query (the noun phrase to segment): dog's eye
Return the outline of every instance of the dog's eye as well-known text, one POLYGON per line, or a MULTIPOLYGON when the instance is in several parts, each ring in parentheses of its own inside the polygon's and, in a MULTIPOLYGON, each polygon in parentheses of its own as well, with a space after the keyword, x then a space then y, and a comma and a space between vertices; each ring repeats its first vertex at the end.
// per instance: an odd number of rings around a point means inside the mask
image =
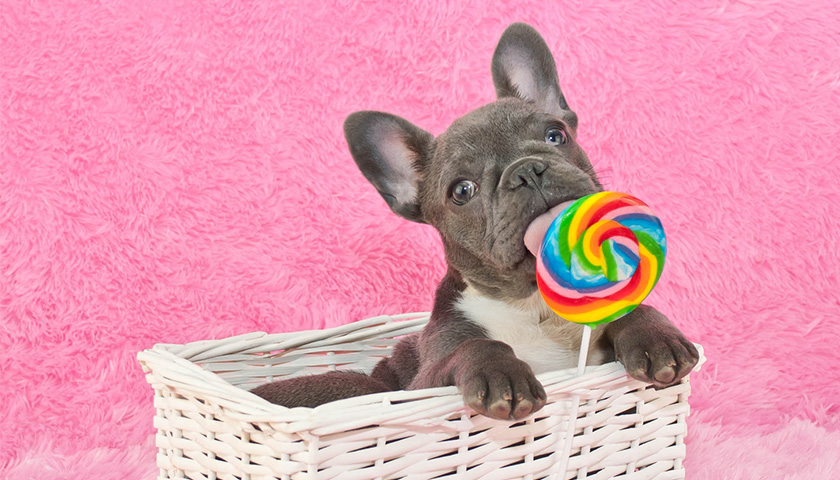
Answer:
POLYGON ((469 180, 463 179, 454 184, 451 191, 451 196, 453 203, 460 206, 465 204, 474 196, 477 191, 478 187, 475 183, 469 180))
POLYGON ((557 146, 566 144, 568 142, 568 138, 566 133, 563 129, 555 127, 551 127, 546 130, 545 135, 545 141, 550 144, 557 146))

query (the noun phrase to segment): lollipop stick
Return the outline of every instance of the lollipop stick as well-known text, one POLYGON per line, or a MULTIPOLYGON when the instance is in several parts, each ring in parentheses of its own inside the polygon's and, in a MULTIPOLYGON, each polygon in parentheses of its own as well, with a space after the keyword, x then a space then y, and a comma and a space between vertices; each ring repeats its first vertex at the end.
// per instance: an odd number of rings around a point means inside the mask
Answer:
POLYGON ((581 375, 584 373, 588 355, 589 345, 593 328, 589 326, 585 326, 583 330, 582 338, 580 347, 578 365, 577 371, 577 375, 581 375))
MULTIPOLYGON (((565 438, 563 451, 561 468, 554 472, 553 478, 557 479, 562 478, 560 475, 565 473, 568 465, 578 414, 580 402, 580 393, 575 393, 572 399, 572 404, 568 419, 568 426, 565 438)), ((578 377, 584 373, 587 359, 592 330, 591 326, 585 326, 583 330, 578 363, 577 373, 578 377)))

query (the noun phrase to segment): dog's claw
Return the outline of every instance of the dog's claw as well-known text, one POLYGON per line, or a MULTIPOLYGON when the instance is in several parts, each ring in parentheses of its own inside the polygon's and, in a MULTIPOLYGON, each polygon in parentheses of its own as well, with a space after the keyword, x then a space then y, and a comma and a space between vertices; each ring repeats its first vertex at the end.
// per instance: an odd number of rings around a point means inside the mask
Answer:
POLYGON ((514 356, 510 347, 499 342, 482 344, 482 352, 477 355, 482 356, 495 349, 495 352, 484 359, 472 357, 474 361, 469 362, 471 368, 466 369, 455 381, 461 391, 467 405, 478 413, 500 420, 518 420, 539 410, 546 403, 546 393, 528 364, 514 356))
POLYGON ((620 319, 616 322, 625 322, 615 336, 614 343, 616 358, 620 360, 631 377, 653 384, 657 389, 673 385, 690 372, 699 359, 699 355, 693 344, 659 312, 643 305, 625 319, 620 319))
POLYGON ((658 370, 652 377, 659 383, 665 385, 670 384, 675 380, 676 373, 673 367, 675 365, 669 365, 665 367, 658 370))

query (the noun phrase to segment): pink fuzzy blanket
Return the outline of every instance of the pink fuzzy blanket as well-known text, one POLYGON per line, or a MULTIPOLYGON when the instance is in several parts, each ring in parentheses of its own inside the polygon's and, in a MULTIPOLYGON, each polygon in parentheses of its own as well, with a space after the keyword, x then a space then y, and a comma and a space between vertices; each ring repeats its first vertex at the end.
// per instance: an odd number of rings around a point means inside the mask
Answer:
POLYGON ((180 343, 257 331, 279 332, 335 326, 377 314, 427 310, 444 265, 435 231, 397 218, 355 168, 341 133, 342 120, 352 111, 372 108, 396 113, 437 134, 458 116, 494 98, 488 63, 503 27, 524 20, 540 30, 556 55, 564 94, 581 119, 580 139, 609 188, 635 194, 655 207, 669 235, 669 258, 661 282, 650 300, 707 350, 708 363, 694 377, 686 466, 689 479, 840 479, 840 228, 836 225, 840 197, 840 11, 835 0, 647 2, 580 1, 353 2, 344 0, 252 1, 0 0, 0 453, 0 479, 151 479, 156 475, 151 396, 135 354, 159 342, 180 343))

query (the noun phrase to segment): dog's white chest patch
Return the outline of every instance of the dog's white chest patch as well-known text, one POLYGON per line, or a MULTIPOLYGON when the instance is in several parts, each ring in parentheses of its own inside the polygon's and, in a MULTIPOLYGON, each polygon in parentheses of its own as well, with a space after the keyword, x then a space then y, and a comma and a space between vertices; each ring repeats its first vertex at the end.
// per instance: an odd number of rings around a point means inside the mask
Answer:
MULTIPOLYGON (((472 321, 484 328, 491 339, 504 342, 512 347, 517 357, 529 364, 536 374, 576 366, 583 326, 563 320, 548 309, 536 293, 534 297, 515 305, 486 297, 469 287, 455 306, 472 321)), ((590 352, 587 364, 596 364, 603 363, 603 352, 590 352)))

